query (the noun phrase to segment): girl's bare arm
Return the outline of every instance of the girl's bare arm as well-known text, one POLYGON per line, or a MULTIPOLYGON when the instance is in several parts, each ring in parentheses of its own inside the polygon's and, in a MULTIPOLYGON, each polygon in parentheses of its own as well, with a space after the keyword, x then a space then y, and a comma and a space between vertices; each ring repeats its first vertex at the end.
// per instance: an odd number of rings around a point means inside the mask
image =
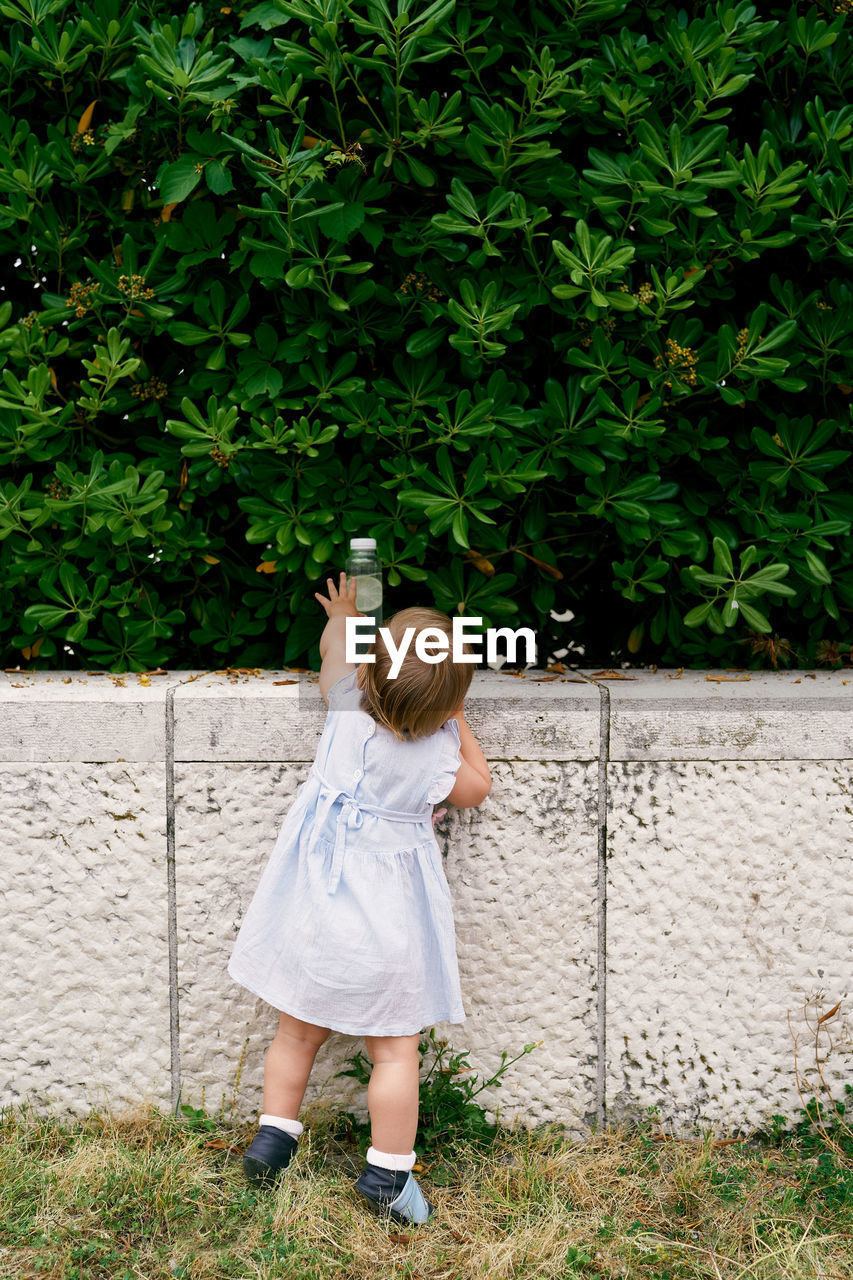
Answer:
POLYGON ((481 803, 489 793, 491 788, 491 774, 486 760, 481 749, 465 719, 461 707, 455 715, 459 729, 461 761, 453 789, 445 799, 458 807, 475 807, 481 803))
POLYGON ((319 687, 324 700, 328 703, 328 692, 341 677, 355 669, 355 664, 345 662, 345 629, 347 616, 362 617, 355 604, 356 580, 353 576, 348 582, 345 573, 341 572, 338 591, 331 577, 327 579, 329 597, 323 597, 319 592, 315 592, 315 597, 326 612, 328 620, 319 641, 321 664, 319 687))

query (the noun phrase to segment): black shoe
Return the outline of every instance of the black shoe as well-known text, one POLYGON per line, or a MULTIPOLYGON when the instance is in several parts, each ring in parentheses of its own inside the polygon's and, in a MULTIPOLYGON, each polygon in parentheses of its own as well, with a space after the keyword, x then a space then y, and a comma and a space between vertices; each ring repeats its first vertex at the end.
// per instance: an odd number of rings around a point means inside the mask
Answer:
POLYGON ((355 1188, 373 1211, 409 1226, 418 1225, 429 1220, 435 1212, 434 1206, 424 1198, 414 1176, 408 1171, 393 1171, 368 1163, 355 1184, 355 1188))
POLYGON ((242 1163, 244 1172, 248 1180, 253 1183, 273 1181, 281 1171, 288 1166, 298 1147, 298 1140, 289 1134, 273 1126, 263 1125, 244 1155, 242 1163))

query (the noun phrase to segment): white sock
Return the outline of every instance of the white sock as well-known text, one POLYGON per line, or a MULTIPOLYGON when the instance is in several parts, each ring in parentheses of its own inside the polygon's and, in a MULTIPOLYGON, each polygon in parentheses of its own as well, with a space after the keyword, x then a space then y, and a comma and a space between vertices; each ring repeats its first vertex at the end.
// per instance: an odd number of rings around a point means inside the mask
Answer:
POLYGON ((297 1120, 266 1114, 261 1114, 259 1118, 259 1125, 265 1125, 277 1128, 287 1133, 297 1140, 303 1132, 303 1124, 297 1120))
POLYGON ((411 1171, 417 1160, 416 1152, 412 1151, 409 1155, 380 1152, 371 1145, 366 1154, 366 1159, 368 1163, 393 1171, 411 1171))

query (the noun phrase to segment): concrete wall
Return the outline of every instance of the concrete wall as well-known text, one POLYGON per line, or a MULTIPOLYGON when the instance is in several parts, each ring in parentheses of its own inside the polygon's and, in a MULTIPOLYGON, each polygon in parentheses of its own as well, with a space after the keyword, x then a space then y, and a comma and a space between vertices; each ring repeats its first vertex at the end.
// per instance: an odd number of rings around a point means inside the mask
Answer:
MULTIPOLYGON (((493 770, 493 791, 479 810, 452 810, 437 829, 453 899, 466 1024, 435 1027, 484 1079, 530 1042, 543 1042, 479 1099, 504 1119, 559 1120, 580 1137, 595 1121, 639 1117, 652 1105, 676 1132, 712 1125, 719 1132, 765 1126, 774 1113, 799 1117, 795 1051, 805 1098, 819 1090, 814 1045, 834 1097, 853 1079, 848 999, 851 987, 850 764, 853 757, 853 681, 842 672, 743 673, 672 670, 554 674, 531 670, 524 674, 476 672, 466 711, 493 770), (817 1018, 840 1006, 815 1035, 817 1018)), ((278 1015, 231 980, 225 966, 241 919, 297 787, 306 776, 326 714, 314 674, 230 670, 117 676, 101 673, 6 673, 0 684, 0 883, 5 907, 0 975, 0 1105, 29 1100, 39 1109, 82 1114, 94 1105, 123 1109, 149 1099, 165 1108, 179 1100, 248 1117, 261 1105, 263 1057, 278 1015)), ((320 1051, 304 1104, 319 1098, 367 1117, 363 1087, 335 1074, 364 1041, 335 1033, 320 1051)))

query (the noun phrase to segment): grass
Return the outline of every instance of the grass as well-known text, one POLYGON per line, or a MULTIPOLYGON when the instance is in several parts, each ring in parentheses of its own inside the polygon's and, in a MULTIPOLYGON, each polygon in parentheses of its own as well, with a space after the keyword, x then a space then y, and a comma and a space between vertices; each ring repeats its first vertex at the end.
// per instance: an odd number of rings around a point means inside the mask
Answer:
MULTIPOLYGON (((831 1115, 813 1098, 799 1124, 787 1130, 778 1116, 770 1134, 717 1141, 709 1134, 684 1141, 663 1133, 652 1109, 636 1127, 609 1127, 580 1144, 569 1140, 560 1126, 504 1127, 487 1124, 463 1059, 431 1039, 435 1060, 421 1091, 427 1125, 418 1139, 420 1185, 438 1210, 435 1219, 417 1230, 385 1225, 367 1212, 353 1189, 370 1131, 352 1116, 313 1105, 303 1112, 305 1129, 296 1158, 275 1189, 254 1189, 244 1181, 239 1158, 256 1127, 187 1107, 182 1118, 153 1109, 119 1117, 96 1110, 80 1121, 39 1116, 26 1106, 0 1113, 0 1280, 269 1280, 292 1277, 301 1280, 468 1280, 477 1277, 533 1277, 549 1280, 846 1280, 853 1275, 853 1135, 837 1102, 831 1115)), ((350 1074, 360 1077, 365 1063, 356 1054, 350 1074)))

